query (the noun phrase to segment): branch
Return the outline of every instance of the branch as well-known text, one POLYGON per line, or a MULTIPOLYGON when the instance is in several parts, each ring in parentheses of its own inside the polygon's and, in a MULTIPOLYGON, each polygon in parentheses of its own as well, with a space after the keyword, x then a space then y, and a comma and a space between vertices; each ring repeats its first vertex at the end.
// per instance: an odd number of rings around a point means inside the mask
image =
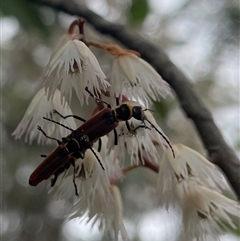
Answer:
POLYGON ((223 138, 221 133, 215 124, 211 114, 207 108, 204 105, 194 90, 192 85, 184 73, 175 66, 161 48, 150 43, 138 35, 127 30, 124 26, 108 22, 98 15, 84 6, 75 3, 68 0, 63 1, 45 0, 30 0, 30 1, 44 6, 48 6, 54 9, 76 16, 83 17, 98 31, 103 34, 111 36, 120 42, 128 48, 137 51, 141 54, 141 57, 151 64, 163 78, 165 80, 169 83, 176 94, 180 104, 187 117, 193 121, 204 145, 208 152, 211 163, 212 162, 219 166, 225 174, 240 199, 240 163, 234 152, 226 143, 223 138))

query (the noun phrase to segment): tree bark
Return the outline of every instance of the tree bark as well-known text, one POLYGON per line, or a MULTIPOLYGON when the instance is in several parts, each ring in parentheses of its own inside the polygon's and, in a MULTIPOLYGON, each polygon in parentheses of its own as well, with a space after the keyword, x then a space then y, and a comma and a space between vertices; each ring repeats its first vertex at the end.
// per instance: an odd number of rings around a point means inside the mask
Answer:
POLYGON ((139 52, 142 58, 152 65, 165 81, 167 81, 175 92, 181 107, 188 118, 192 120, 195 125, 201 139, 209 155, 209 160, 220 167, 225 174, 240 200, 240 162, 233 150, 227 145, 221 133, 215 123, 211 114, 194 90, 192 85, 184 73, 175 66, 164 52, 159 46, 155 46, 140 36, 129 31, 123 25, 114 24, 107 21, 83 5, 77 4, 68 0, 63 1, 45 0, 30 0, 31 2, 50 7, 57 10, 62 11, 71 15, 75 15, 80 17, 84 17, 96 30, 103 34, 110 35, 128 48, 139 52))

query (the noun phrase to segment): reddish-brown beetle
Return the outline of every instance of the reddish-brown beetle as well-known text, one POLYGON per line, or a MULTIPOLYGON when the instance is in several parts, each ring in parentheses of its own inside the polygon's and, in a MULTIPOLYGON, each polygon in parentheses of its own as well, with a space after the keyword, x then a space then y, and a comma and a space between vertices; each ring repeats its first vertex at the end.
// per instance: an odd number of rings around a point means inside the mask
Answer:
POLYGON ((47 118, 43 118, 60 125, 73 132, 61 141, 54 138, 50 137, 38 126, 38 128, 46 137, 57 141, 59 145, 48 155, 47 155, 43 161, 35 170, 31 175, 29 179, 29 184, 34 187, 44 180, 48 179, 51 175, 55 175, 50 186, 54 186, 58 176, 62 172, 71 165, 75 166, 75 161, 78 157, 83 159, 87 149, 89 149, 93 152, 104 171, 104 168, 97 155, 92 147, 96 141, 113 130, 115 134, 115 144, 117 144, 117 139, 118 137, 115 129, 121 121, 125 121, 130 132, 131 131, 127 121, 133 117, 141 122, 140 127, 146 128, 144 121, 147 120, 165 140, 173 151, 172 147, 167 138, 152 125, 145 117, 143 108, 140 106, 132 106, 128 104, 119 104, 116 108, 112 109, 110 105, 103 101, 96 98, 86 89, 96 100, 107 104, 107 107, 98 112, 86 121, 80 117, 73 115, 63 116, 56 111, 53 111, 63 118, 66 118, 72 117, 85 122, 79 127, 75 131, 66 126, 47 118))

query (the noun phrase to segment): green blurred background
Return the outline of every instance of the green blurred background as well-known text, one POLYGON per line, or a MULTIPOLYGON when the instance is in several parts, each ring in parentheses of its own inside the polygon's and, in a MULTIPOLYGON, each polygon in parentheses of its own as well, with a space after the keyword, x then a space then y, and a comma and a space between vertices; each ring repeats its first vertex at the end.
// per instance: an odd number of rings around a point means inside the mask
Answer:
MULTIPOLYGON (((53 147, 38 146, 34 143, 30 145, 21 140, 15 140, 11 135, 23 116, 28 105, 42 84, 39 79, 42 69, 48 61, 52 49, 60 36, 64 33, 74 17, 58 12, 46 7, 40 7, 23 0, 10 0, 1 2, 1 117, 2 126, 1 133, 2 144, 1 167, 1 231, 2 240, 31 241, 55 240, 59 241, 108 240, 95 228, 91 230, 89 225, 73 221, 67 222, 65 215, 64 203, 54 200, 47 192, 45 182, 34 188, 28 185, 29 175, 41 160, 40 154, 46 153, 53 147)), ((239 2, 232 0, 227 1, 219 0, 131 0, 80 0, 75 2, 85 5, 109 21, 123 24, 165 50, 174 63, 184 71, 194 85, 196 90, 213 114, 216 122, 229 145, 239 154, 240 149, 239 132, 239 2)), ((154 196, 156 176, 149 171, 139 169, 126 176, 123 182, 118 183, 123 196, 125 223, 130 236, 135 241, 174 241, 173 233, 179 221, 175 216, 157 208, 157 202, 154 196)), ((156 116, 161 127, 173 142, 180 142, 193 148, 204 154, 204 150, 192 123, 186 119, 175 98, 173 92, 173 97, 168 98, 155 106, 157 110, 156 116)), ((86 39, 112 43, 112 39, 100 35, 87 24, 86 39)), ((221 241, 240 240, 230 234, 221 238, 221 241)), ((101 55, 101 63, 106 64, 105 55, 101 55)), ((97 58, 102 53, 96 51, 97 58)))

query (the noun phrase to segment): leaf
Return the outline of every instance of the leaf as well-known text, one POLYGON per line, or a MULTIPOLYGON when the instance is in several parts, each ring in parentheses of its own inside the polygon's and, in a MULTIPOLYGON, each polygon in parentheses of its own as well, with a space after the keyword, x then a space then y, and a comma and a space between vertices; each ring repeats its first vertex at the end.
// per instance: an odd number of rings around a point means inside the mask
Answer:
POLYGON ((149 7, 148 2, 147 0, 133 0, 131 8, 129 10, 129 19, 130 23, 137 24, 141 23, 145 18, 147 15, 149 11, 149 7))

